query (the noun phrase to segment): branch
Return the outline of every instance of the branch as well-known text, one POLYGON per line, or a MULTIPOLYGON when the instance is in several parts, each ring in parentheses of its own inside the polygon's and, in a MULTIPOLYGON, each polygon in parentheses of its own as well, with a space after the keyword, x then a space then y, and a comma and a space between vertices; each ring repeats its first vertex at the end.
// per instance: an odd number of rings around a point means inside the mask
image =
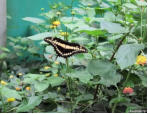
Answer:
POLYGON ((134 26, 131 25, 129 29, 129 32, 125 34, 118 44, 117 45, 116 49, 115 50, 110 59, 110 61, 112 61, 115 55, 119 48, 122 44, 122 43, 129 34, 131 30, 131 28, 134 26))

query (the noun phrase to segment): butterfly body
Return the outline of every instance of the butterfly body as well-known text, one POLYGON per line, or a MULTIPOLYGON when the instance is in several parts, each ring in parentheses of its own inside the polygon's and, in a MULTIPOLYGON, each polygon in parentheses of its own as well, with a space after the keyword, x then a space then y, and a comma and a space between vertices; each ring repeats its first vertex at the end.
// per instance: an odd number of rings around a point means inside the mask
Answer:
POLYGON ((54 47, 54 49, 56 52, 58 56, 66 58, 78 53, 87 53, 87 49, 84 47, 76 43, 71 43, 58 38, 56 38, 48 37, 44 39, 44 41, 50 44, 54 47))

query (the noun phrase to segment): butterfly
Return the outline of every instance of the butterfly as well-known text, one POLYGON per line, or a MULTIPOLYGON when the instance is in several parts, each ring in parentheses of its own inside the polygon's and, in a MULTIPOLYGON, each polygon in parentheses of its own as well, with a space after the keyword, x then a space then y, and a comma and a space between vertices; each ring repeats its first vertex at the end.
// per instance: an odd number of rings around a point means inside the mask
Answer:
POLYGON ((44 41, 52 45, 53 46, 55 51, 56 51, 58 57, 59 56, 60 57, 67 58, 75 54, 80 53, 87 53, 88 52, 86 48, 76 43, 71 43, 55 37, 54 38, 52 37, 47 37, 43 39, 45 40, 44 41))

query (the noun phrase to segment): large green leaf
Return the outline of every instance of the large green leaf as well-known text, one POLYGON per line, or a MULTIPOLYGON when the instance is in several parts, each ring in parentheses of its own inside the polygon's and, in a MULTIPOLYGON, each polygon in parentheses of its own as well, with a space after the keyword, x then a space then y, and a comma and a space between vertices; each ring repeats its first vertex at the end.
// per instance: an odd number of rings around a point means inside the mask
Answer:
POLYGON ((22 20, 30 22, 37 24, 40 24, 46 22, 44 20, 39 18, 33 17, 26 17, 22 19, 22 20))
POLYGON ((121 68, 122 69, 123 69, 134 64, 136 62, 136 58, 140 50, 144 49, 144 45, 142 44, 124 44, 126 45, 122 45, 117 52, 115 56, 115 57, 117 61, 117 62, 121 68))
POLYGON ((85 101, 92 100, 93 99, 93 95, 91 94, 85 94, 81 95, 76 98, 78 102, 81 101, 85 101))
POLYGON ((38 81, 35 82, 34 85, 36 91, 39 92, 43 91, 48 88, 49 84, 50 83, 46 80, 44 80, 40 82, 38 81))
POLYGON ((48 79, 49 85, 50 83, 52 87, 60 85, 64 82, 64 79, 60 77, 56 77, 52 76, 53 77, 49 77, 48 79))
POLYGON ((88 81, 94 77, 87 71, 77 71, 73 73, 69 73, 68 76, 72 78, 78 78, 81 82, 85 83, 90 82, 88 81))
POLYGON ((96 0, 82 0, 79 2, 85 6, 92 5, 96 5, 97 4, 96 0))
POLYGON ((120 97, 122 96, 118 97, 117 97, 110 100, 109 105, 111 108, 112 106, 112 104, 117 103, 124 103, 122 102, 126 103, 129 103, 130 101, 131 100, 125 97, 120 97))
POLYGON ((91 18, 95 16, 96 12, 95 14, 95 9, 93 8, 88 8, 86 11, 86 12, 89 18, 90 17, 91 18))
POLYGON ((33 109, 41 103, 42 99, 42 97, 40 96, 32 96, 31 98, 30 96, 28 103, 26 104, 24 103, 17 108, 16 112, 28 112, 32 109, 33 109))
POLYGON ((99 30, 82 30, 79 32, 84 32, 88 34, 88 35, 97 36, 103 36, 106 32, 107 31, 99 30))
POLYGON ((106 21, 101 21, 100 25, 102 30, 106 30, 110 33, 125 33, 128 31, 126 29, 119 24, 118 23, 114 23, 106 21))
POLYGON ((21 100, 22 98, 18 93, 17 91, 10 89, 6 87, 2 87, 0 92, 2 96, 2 97, 11 98, 15 98, 21 100))
POLYGON ((110 62, 106 60, 102 60, 96 59, 95 60, 91 60, 88 65, 88 70, 91 74, 95 75, 99 75, 101 79, 100 79, 99 83, 107 86, 114 85, 116 85, 121 79, 121 75, 116 72, 116 68, 115 65, 114 65, 110 62))
POLYGON ((46 37, 52 36, 52 33, 48 32, 43 32, 45 33, 41 33, 31 36, 27 37, 28 39, 35 40, 42 40, 46 37))
POLYGON ((37 74, 27 74, 25 75, 24 76, 24 81, 23 82, 31 84, 36 82, 37 80, 41 82, 42 81, 47 77, 45 75, 37 74))

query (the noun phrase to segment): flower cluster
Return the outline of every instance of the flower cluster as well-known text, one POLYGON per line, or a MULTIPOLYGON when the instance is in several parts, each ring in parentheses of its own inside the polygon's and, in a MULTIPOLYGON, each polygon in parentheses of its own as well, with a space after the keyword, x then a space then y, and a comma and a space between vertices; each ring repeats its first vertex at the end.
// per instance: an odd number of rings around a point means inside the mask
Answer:
POLYGON ((145 63, 146 65, 147 59, 145 56, 141 55, 140 54, 137 58, 136 63, 137 64, 144 66, 145 63))
POLYGON ((9 98, 8 97, 7 102, 12 102, 16 101, 16 99, 12 97, 13 98, 9 98))
POLYGON ((133 89, 130 87, 125 87, 123 90, 124 95, 125 94, 129 94, 133 93, 133 89))
POLYGON ((63 36, 68 36, 69 35, 68 32, 61 32, 60 35, 63 36))
POLYGON ((0 82, 1 85, 7 85, 7 82, 6 82, 2 80, 0 82))

